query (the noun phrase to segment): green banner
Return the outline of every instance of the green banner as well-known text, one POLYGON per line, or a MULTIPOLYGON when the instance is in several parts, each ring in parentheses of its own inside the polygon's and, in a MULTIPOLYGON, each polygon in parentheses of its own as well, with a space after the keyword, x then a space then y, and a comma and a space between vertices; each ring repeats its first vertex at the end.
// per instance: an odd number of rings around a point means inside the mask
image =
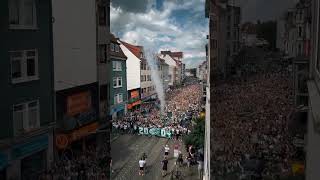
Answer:
POLYGON ((171 138, 172 134, 170 130, 168 130, 161 128, 147 128, 139 127, 139 134, 144 135, 150 135, 154 136, 167 138, 171 138))

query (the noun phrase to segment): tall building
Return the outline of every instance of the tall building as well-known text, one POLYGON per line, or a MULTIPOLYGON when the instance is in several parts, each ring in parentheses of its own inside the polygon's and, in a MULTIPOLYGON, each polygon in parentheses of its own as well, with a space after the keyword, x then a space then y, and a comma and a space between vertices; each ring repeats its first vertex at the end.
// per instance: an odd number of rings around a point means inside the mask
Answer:
POLYGON ((174 87, 176 84, 176 71, 177 67, 176 62, 170 55, 166 54, 160 54, 159 57, 165 61, 165 62, 168 66, 168 77, 167 79, 168 83, 168 87, 174 87))
POLYGON ((100 54, 103 56, 97 56, 98 48, 103 42, 98 43, 98 32, 97 23, 106 24, 107 20, 106 12, 102 12, 101 18, 97 21, 97 14, 96 9, 97 5, 97 1, 73 0, 54 0, 52 4, 53 13, 52 16, 54 20, 53 25, 54 70, 54 82, 56 121, 55 139, 56 157, 67 148, 75 152, 79 151, 83 151, 89 146, 94 146, 101 143, 96 143, 99 126, 100 105, 99 88, 100 82, 98 66, 106 60, 106 50, 100 54))
POLYGON ((208 67, 207 74, 208 78, 207 79, 206 96, 206 100, 205 127, 205 136, 204 159, 204 163, 203 170, 204 168, 203 176, 203 180, 211 180, 211 170, 212 172, 211 165, 211 143, 212 145, 211 132, 210 105, 210 80, 212 80, 213 73, 217 70, 217 64, 216 64, 218 56, 217 44, 218 38, 217 34, 218 32, 217 22, 218 22, 217 0, 206 0, 205 3, 205 17, 210 19, 209 20, 209 34, 207 37, 208 40, 208 44, 206 44, 206 59, 208 67), (212 69, 215 68, 215 70, 212 69))
POLYGON ((319 169, 320 161, 320 148, 319 144, 320 140, 320 92, 320 58, 319 60, 320 52, 319 48, 320 36, 320 4, 318 0, 312 0, 311 9, 312 14, 312 18, 311 33, 312 34, 311 41, 311 45, 312 49, 311 50, 310 71, 308 84, 309 104, 307 130, 308 134, 306 140, 307 138, 306 153, 306 180, 320 179, 320 173, 319 169))
POLYGON ((212 0, 207 2, 207 16, 209 19, 209 38, 210 48, 209 52, 211 56, 210 55, 210 59, 212 66, 210 74, 214 77, 226 77, 231 70, 231 66, 234 62, 235 58, 239 52, 240 48, 240 26, 239 26, 241 19, 241 8, 233 5, 233 2, 229 2, 226 0, 212 0))
POLYGON ((129 111, 137 109, 140 105, 141 103, 141 98, 140 89, 141 91, 140 68, 141 60, 136 56, 140 49, 132 45, 122 41, 117 41, 120 43, 120 47, 123 52, 127 58, 126 62, 126 66, 127 92, 128 99, 127 110, 129 111))
POLYGON ((115 38, 115 36, 111 34, 110 51, 110 59, 112 63, 112 69, 110 66, 109 70, 111 73, 112 71, 111 76, 113 80, 113 84, 110 88, 110 101, 110 114, 112 117, 112 119, 116 119, 125 115, 127 111, 127 78, 127 69, 126 62, 127 58, 120 47, 120 43, 117 41, 120 39, 115 38))
MULTIPOLYGON (((183 52, 177 52, 165 51, 161 51, 161 54, 164 55, 169 55, 175 62, 174 74, 173 81, 174 79, 173 85, 178 86, 176 85, 181 85, 182 82, 184 77, 185 69, 185 65, 182 63, 183 59, 183 52)), ((172 64, 174 64, 173 62, 172 64)))
POLYGON ((21 1, 3 0, 0 4, 1 17, 0 26, 0 36, 1 42, 0 49, 1 63, 0 78, 1 96, 0 111, 1 115, 0 140, 0 179, 36 179, 41 172, 49 170, 53 159, 53 141, 54 113, 54 95, 53 68, 52 15, 52 8, 50 0, 35 1, 37 0, 21 1))
MULTIPOLYGON (((109 114, 110 110, 110 101, 111 73, 110 69, 111 67, 111 63, 109 50, 110 38, 110 4, 109 0, 96 0, 96 36, 97 50, 96 61, 98 69, 97 70, 99 93, 98 98, 99 96, 99 127, 100 133, 97 134, 98 149, 101 150, 101 148, 105 147, 105 143, 109 146, 108 142, 110 138, 109 134, 111 126, 110 127, 111 121, 111 115, 109 114)), ((110 154, 110 146, 108 150, 110 154)), ((106 149, 102 150, 106 152, 106 149)))

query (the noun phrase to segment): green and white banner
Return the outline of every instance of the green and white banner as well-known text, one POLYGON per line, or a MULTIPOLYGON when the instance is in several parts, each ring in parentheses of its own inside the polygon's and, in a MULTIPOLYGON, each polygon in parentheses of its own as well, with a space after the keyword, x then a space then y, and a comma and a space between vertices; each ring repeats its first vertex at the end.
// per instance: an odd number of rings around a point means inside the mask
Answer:
POLYGON ((144 135, 149 135, 161 137, 167 138, 171 138, 172 134, 170 130, 168 130, 161 128, 149 128, 139 127, 139 134, 144 135))

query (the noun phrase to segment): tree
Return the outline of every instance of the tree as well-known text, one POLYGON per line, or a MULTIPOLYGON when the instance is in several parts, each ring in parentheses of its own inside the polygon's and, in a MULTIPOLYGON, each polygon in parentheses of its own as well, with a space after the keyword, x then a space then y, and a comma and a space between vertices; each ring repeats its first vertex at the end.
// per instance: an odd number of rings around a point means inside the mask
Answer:
POLYGON ((189 135, 187 135, 184 139, 184 144, 187 146, 192 145, 197 149, 202 148, 204 147, 205 129, 205 120, 204 118, 200 118, 195 120, 196 126, 195 124, 194 128, 189 135))

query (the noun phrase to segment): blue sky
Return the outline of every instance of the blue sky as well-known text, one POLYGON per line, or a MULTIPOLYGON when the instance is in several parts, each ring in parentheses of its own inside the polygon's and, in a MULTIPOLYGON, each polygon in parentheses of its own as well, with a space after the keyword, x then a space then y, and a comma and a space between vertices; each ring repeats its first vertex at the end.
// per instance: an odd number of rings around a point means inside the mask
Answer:
POLYGON ((112 0, 110 9, 111 31, 113 33, 121 39, 127 42, 144 46, 146 49, 151 47, 157 51, 164 50, 180 51, 184 52, 184 57, 183 62, 186 63, 187 68, 198 66, 201 62, 205 60, 205 45, 207 42, 206 36, 208 33, 208 20, 204 14, 205 0, 140 0, 112 0))

